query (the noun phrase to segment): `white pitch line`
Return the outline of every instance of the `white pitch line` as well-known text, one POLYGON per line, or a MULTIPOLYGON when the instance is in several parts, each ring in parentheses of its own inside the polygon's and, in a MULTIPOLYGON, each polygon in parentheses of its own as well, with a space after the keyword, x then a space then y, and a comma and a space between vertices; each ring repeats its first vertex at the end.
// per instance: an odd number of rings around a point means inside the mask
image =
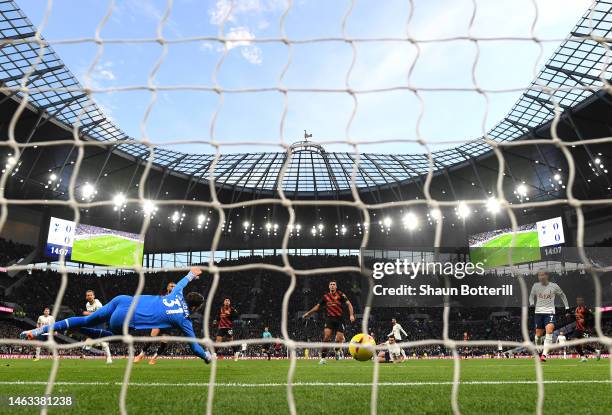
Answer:
MULTIPOLYGON (((298 387, 332 387, 339 386, 344 387, 348 386, 353 387, 371 387, 373 383, 363 382, 297 382, 292 385, 298 387)), ((444 386, 453 385, 453 381, 426 381, 424 382, 379 382, 378 386, 388 386, 392 387, 411 386, 444 386)), ((209 383, 160 383, 156 382, 152 383, 131 382, 128 386, 137 387, 208 387, 209 383)), ((529 385, 539 383, 535 380, 500 380, 496 381, 462 381, 459 385, 503 385, 518 384, 529 385)), ((277 387, 286 387, 288 383, 215 383, 215 387, 244 388, 277 387)), ((546 380, 542 384, 612 384, 612 380, 546 380)), ((54 382, 58 386, 121 386, 122 382, 54 382)), ((0 385, 46 385, 47 381, 0 381, 0 385)))

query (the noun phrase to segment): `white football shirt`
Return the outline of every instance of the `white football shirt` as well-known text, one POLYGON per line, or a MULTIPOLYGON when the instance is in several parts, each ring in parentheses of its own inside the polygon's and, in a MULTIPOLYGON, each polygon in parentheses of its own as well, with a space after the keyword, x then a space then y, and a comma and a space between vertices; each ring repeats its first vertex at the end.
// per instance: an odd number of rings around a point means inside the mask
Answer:
POLYGON ((388 335, 393 335, 397 341, 401 341, 402 339, 402 332, 404 336, 407 336, 407 334, 399 323, 395 323, 397 324, 393 325, 392 330, 388 335))
MULTIPOLYGON (((51 315, 47 316, 44 315, 40 315, 37 321, 37 327, 41 327, 49 325, 53 325, 55 323, 55 319, 51 315)), ((48 336, 48 332, 42 335, 48 336)))
POLYGON ((559 343, 561 345, 565 345, 567 338, 566 340, 566 336, 562 335, 559 335, 557 338, 557 343, 559 343))
POLYGON ((101 302, 96 298, 97 299, 94 299, 93 305, 88 302, 86 302, 86 311, 90 312, 94 312, 101 308, 103 306, 101 302))
POLYGON ((389 352, 390 357, 392 361, 399 360, 400 357, 403 356, 405 357, 405 352, 401 349, 397 343, 391 344, 387 341, 385 344, 389 352))
POLYGON ((534 306, 534 297, 535 299, 535 314, 555 314, 555 298, 558 294, 567 310, 569 306, 567 298, 561 289, 556 283, 550 282, 548 284, 544 285, 537 281, 532 287, 529 297, 529 302, 530 306, 534 306))

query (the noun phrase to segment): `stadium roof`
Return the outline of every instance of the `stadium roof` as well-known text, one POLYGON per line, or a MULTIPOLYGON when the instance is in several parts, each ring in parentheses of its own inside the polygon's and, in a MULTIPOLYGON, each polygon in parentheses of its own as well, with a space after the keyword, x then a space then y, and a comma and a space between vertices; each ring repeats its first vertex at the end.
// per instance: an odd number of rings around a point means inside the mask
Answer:
MULTIPOLYGON (((0 1, 0 81, 7 94, 0 102, 22 94, 18 89, 26 76, 30 104, 71 128, 77 124, 83 136, 94 140, 117 143, 114 149, 145 160, 150 154, 149 147, 136 143, 120 143, 133 140, 107 117, 85 92, 79 82, 48 44, 42 51, 42 59, 37 63, 41 48, 34 39, 36 29, 14 1, 0 1)), ((568 37, 546 63, 534 81, 514 105, 508 114, 487 133, 488 138, 501 142, 518 139, 554 118, 554 101, 563 110, 572 108, 601 89, 611 74, 606 61, 607 46, 592 39, 608 37, 612 28, 611 2, 597 1, 583 16, 568 37)), ((356 158, 354 154, 345 152, 326 152, 322 147, 311 142, 300 142, 293 145, 292 157, 284 177, 284 191, 313 193, 346 191, 350 189, 351 177, 356 158)), ((222 154, 214 170, 217 185, 235 187, 243 189, 272 190, 278 186, 279 174, 288 154, 283 152, 222 154)), ((429 162, 427 154, 383 154, 361 153, 356 180, 357 188, 368 188, 413 180, 427 174, 429 162)), ((190 154, 163 148, 155 148, 154 164, 205 181, 215 156, 211 154, 190 154)), ((480 138, 450 149, 433 152, 435 172, 489 152, 492 148, 480 138)))

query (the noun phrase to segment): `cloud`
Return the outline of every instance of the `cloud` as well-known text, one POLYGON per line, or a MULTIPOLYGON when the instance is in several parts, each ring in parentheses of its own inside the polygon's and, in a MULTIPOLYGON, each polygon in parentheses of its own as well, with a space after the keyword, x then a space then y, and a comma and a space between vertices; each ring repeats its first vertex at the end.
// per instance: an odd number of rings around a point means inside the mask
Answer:
POLYGON ((246 27, 232 27, 229 31, 225 37, 229 40, 226 42, 228 50, 230 50, 236 47, 244 46, 248 46, 252 44, 252 40, 255 39, 255 35, 246 27))
MULTIPOLYGON (((252 64, 261 64, 263 60, 263 53, 261 49, 252 42, 255 38, 255 32, 249 27, 255 27, 259 30, 264 30, 270 26, 268 19, 269 15, 286 9, 288 0, 217 0, 214 4, 208 11, 210 19, 210 23, 217 26, 228 23, 232 25, 226 36, 230 40, 226 43, 228 49, 240 48, 241 55, 248 62, 252 64)), ((201 50, 209 50, 205 45, 201 50)))
MULTIPOLYGON (((226 44, 228 50, 239 48, 242 57, 249 63, 260 65, 263 61, 263 54, 261 49, 252 42, 255 38, 255 36, 246 26, 242 26, 238 27, 231 27, 226 36, 226 44)), ((200 50, 204 51, 208 51, 212 49, 212 45, 209 43, 202 43, 200 46, 200 50)), ((223 48, 219 46, 218 51, 223 51, 223 48)))
POLYGON ((287 0, 282 0, 217 0, 214 6, 209 10, 210 24, 219 25, 225 21, 230 22, 236 22, 243 18, 260 15, 267 13, 283 10, 287 7, 287 0))
POLYGON ((116 75, 112 69, 114 63, 110 61, 107 61, 97 65, 91 75, 93 79, 100 80, 112 81, 116 79, 116 75))
POLYGON ((90 72, 88 65, 83 64, 81 68, 78 72, 78 78, 84 80, 86 85, 94 89, 108 87, 111 82, 117 79, 115 72, 113 69, 114 65, 114 61, 107 60, 105 61, 100 61, 90 72))
POLYGON ((241 51, 242 56, 246 59, 249 63, 258 65, 262 63, 263 59, 262 58, 262 53, 261 49, 255 46, 249 46, 247 47, 243 47, 241 51))
MULTIPOLYGON (((157 7, 152 3, 140 0, 130 0, 124 4, 131 10, 132 14, 140 14, 157 24, 159 24, 163 18, 166 11, 157 7)), ((183 37, 178 24, 172 17, 172 14, 170 14, 164 24, 163 29, 169 30, 175 37, 179 38, 183 37)), ((120 7, 118 7, 119 11, 120 7)))
POLYGON ((214 43, 212 42, 201 42, 199 45, 199 49, 204 52, 208 52, 213 50, 214 48, 214 43))

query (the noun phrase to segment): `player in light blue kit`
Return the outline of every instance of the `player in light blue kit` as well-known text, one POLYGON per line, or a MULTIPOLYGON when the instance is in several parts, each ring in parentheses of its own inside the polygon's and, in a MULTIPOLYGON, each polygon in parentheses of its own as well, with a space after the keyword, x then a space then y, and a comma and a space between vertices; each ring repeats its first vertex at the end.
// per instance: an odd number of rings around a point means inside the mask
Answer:
MULTIPOLYGON (((185 298, 183 294, 183 290, 189 282, 200 277, 202 270, 194 266, 187 275, 180 280, 170 294, 163 296, 144 295, 140 296, 129 325, 130 329, 156 329, 179 328, 188 337, 195 338, 192 322, 188 317, 203 304, 204 298, 201 294, 194 292, 189 292, 185 298)), ((84 334, 93 338, 104 337, 122 333, 123 325, 133 297, 126 295, 119 295, 104 306, 88 316, 80 317, 73 317, 57 322, 53 326, 53 331, 62 331, 70 329, 77 329, 84 334), (110 331, 96 327, 103 323, 108 323, 110 331)), ((19 338, 32 340, 49 331, 50 326, 48 325, 39 328, 21 333, 19 338)), ((190 346, 194 354, 201 358, 208 364, 212 356, 196 342, 191 342, 190 346)))

